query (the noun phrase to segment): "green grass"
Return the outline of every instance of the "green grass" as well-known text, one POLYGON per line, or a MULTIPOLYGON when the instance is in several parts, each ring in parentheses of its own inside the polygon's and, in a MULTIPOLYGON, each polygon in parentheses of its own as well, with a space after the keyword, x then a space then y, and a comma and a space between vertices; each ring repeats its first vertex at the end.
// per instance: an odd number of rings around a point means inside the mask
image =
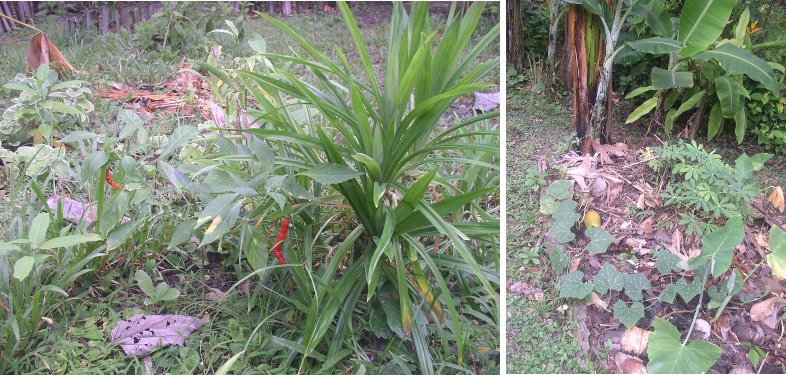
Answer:
POLYGON ((550 101, 543 95, 515 89, 510 91, 507 103, 507 151, 508 155, 507 176, 507 239, 507 280, 509 284, 521 281, 542 289, 545 294, 544 302, 532 301, 527 297, 508 293, 506 301, 508 342, 507 366, 508 372, 531 373, 575 373, 580 371, 578 356, 580 351, 575 338, 578 322, 558 312, 561 303, 553 283, 548 258, 544 251, 539 251, 540 265, 533 265, 528 250, 539 245, 544 232, 539 221, 539 190, 545 187, 538 172, 538 159, 543 158, 550 161, 552 156, 566 151, 570 147, 573 134, 571 114, 563 99, 550 101))

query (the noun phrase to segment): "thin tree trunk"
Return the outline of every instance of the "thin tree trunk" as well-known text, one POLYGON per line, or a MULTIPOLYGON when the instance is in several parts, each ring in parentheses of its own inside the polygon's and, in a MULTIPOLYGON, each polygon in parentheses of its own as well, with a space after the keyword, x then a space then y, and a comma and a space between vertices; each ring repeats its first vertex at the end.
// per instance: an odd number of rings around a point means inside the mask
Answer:
POLYGON ((109 12, 109 8, 105 5, 101 7, 99 19, 100 27, 102 33, 108 33, 109 31, 110 17, 109 12))
MULTIPOLYGON (((8 5, 6 1, 1 1, 0 3, 2 7, 2 10, 4 14, 10 16, 8 17, 12 17, 12 15, 8 7, 8 5)), ((5 28, 9 31, 13 29, 15 25, 15 24, 3 18, 3 22, 5 26, 5 28)))
POLYGON ((121 3, 121 11, 120 9, 121 17, 121 21, 122 25, 126 30, 130 31, 131 27, 130 11, 130 7, 125 5, 121 3))
POLYGON ((523 23, 521 12, 521 0, 507 0, 507 16, 508 20, 507 35, 507 60, 510 65, 519 72, 524 70, 524 46, 523 23))
POLYGON ((277 2, 272 1, 268 1, 267 4, 267 13, 272 15, 273 14, 275 13, 276 3, 277 2))
POLYGON ((697 111, 691 119, 690 127, 687 133, 688 139, 695 139, 698 132, 699 125, 704 122, 702 121, 706 107, 707 95, 703 95, 697 111))
POLYGON ((115 32, 119 34, 122 23, 121 16, 122 2, 116 2, 115 5, 114 9, 115 31, 115 32))
POLYGON ((282 5, 282 11, 283 15, 289 17, 290 15, 291 17, 293 13, 292 10, 292 1, 284 1, 282 5))
POLYGON ((89 8, 85 10, 85 17, 86 29, 91 31, 94 27, 93 14, 92 9, 89 8))

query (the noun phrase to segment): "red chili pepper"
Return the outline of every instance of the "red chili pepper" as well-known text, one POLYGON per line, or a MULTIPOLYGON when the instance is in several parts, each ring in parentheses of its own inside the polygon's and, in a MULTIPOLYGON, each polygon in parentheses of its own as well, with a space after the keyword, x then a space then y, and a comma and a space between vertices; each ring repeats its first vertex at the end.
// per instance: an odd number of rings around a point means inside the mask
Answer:
POLYGON ((113 181, 111 177, 109 168, 106 169, 105 178, 106 182, 108 183, 116 190, 120 189, 121 185, 113 181))
POLYGON ((282 255, 281 248, 283 243, 286 238, 289 225, 289 219, 283 217, 279 233, 276 239, 276 244, 273 249, 273 252, 280 262, 282 264, 286 264, 286 262, 282 255))

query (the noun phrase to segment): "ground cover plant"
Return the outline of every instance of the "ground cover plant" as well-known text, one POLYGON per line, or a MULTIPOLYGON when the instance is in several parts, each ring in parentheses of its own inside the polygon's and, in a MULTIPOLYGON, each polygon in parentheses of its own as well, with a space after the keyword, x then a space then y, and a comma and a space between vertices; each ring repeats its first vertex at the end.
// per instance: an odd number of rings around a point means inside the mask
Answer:
MULTIPOLYGON (((638 88, 614 88, 620 81, 611 76, 610 98, 616 105, 604 108, 606 123, 605 136, 587 146, 576 141, 577 118, 599 114, 576 107, 571 120, 571 95, 580 95, 568 73, 565 83, 573 91, 566 95, 558 82, 552 89, 557 103, 539 98, 547 88, 528 78, 538 76, 539 64, 515 72, 521 82, 508 92, 509 150, 516 158, 508 161, 508 289, 507 366, 513 372, 696 373, 780 373, 784 371, 782 331, 785 319, 782 239, 786 223, 782 203, 785 165, 772 141, 779 136, 772 124, 782 93, 782 75, 777 53, 763 52, 779 42, 779 33, 757 34, 768 5, 754 2, 612 2, 571 1, 568 18, 576 5, 600 30, 587 26, 582 48, 605 37, 605 59, 589 54, 586 62, 608 63, 608 56, 625 71, 648 71, 638 88), (729 56, 744 57, 745 63, 729 65, 729 56), (706 14, 693 12, 698 5, 708 6, 706 14), (528 329, 535 321, 543 324, 537 329, 528 329), (677 88, 680 78, 691 79, 677 88), (663 85, 664 77, 675 86, 663 85)), ((547 49, 529 52, 546 58, 547 49)), ((599 75, 584 77, 597 84, 599 75)), ((542 3, 544 15, 551 4, 542 3)), ((577 32, 563 38, 577 38, 577 32)))
MULTIPOLYGON (((51 38, 78 72, 60 77, 45 64, 26 74, 22 61, 27 44, 1 46, 10 58, 1 65, 9 80, 3 93, 2 158, 0 233, 0 373, 71 372, 304 373, 496 373, 499 367, 499 138, 497 112, 477 113, 470 108, 472 93, 492 91, 499 82, 498 21, 493 9, 479 2, 463 9, 451 4, 337 4, 338 14, 305 14, 282 20, 260 13, 233 13, 220 5, 204 4, 201 12, 169 4, 157 15, 134 26, 138 33, 96 34, 95 30, 51 38), (162 23, 181 30, 161 35, 162 23)), ((58 24, 52 18, 36 26, 44 31, 58 24)), ((31 37, 29 30, 11 33, 13 38, 31 37)))

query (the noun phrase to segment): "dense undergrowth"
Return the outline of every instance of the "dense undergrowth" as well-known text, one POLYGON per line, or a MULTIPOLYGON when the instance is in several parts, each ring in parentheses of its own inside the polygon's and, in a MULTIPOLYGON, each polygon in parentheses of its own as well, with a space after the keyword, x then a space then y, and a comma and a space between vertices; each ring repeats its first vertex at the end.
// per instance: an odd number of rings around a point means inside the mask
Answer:
MULTIPOLYGON (((498 28, 478 2, 465 11, 433 16, 425 3, 408 10, 395 4, 389 22, 360 28, 346 4, 339 4, 341 15, 299 16, 282 22, 270 17, 239 23, 236 15, 224 22, 198 22, 200 39, 184 39, 157 53, 144 38, 161 18, 139 26, 140 34, 55 36, 53 40, 82 74, 66 79, 42 66, 35 74, 17 77, 3 92, 3 132, 0 231, 0 299, 2 311, 0 372, 109 373, 142 373, 149 364, 164 371, 270 373, 320 372, 425 373, 493 373, 498 369, 499 223, 499 136, 494 113, 448 117, 455 100, 498 83, 498 28), (153 351, 150 358, 127 356, 111 343, 110 330, 122 320, 140 313, 191 315, 206 322, 186 340, 186 345, 153 351), (160 89, 178 68, 195 84, 181 99, 187 104, 214 103, 223 115, 201 116, 199 111, 142 113, 143 101, 119 106, 98 98, 97 89, 115 82, 160 89), (183 53, 193 65, 186 69, 178 60, 183 53)), ((4 47, 2 70, 8 78, 22 72, 24 47, 4 47)))

